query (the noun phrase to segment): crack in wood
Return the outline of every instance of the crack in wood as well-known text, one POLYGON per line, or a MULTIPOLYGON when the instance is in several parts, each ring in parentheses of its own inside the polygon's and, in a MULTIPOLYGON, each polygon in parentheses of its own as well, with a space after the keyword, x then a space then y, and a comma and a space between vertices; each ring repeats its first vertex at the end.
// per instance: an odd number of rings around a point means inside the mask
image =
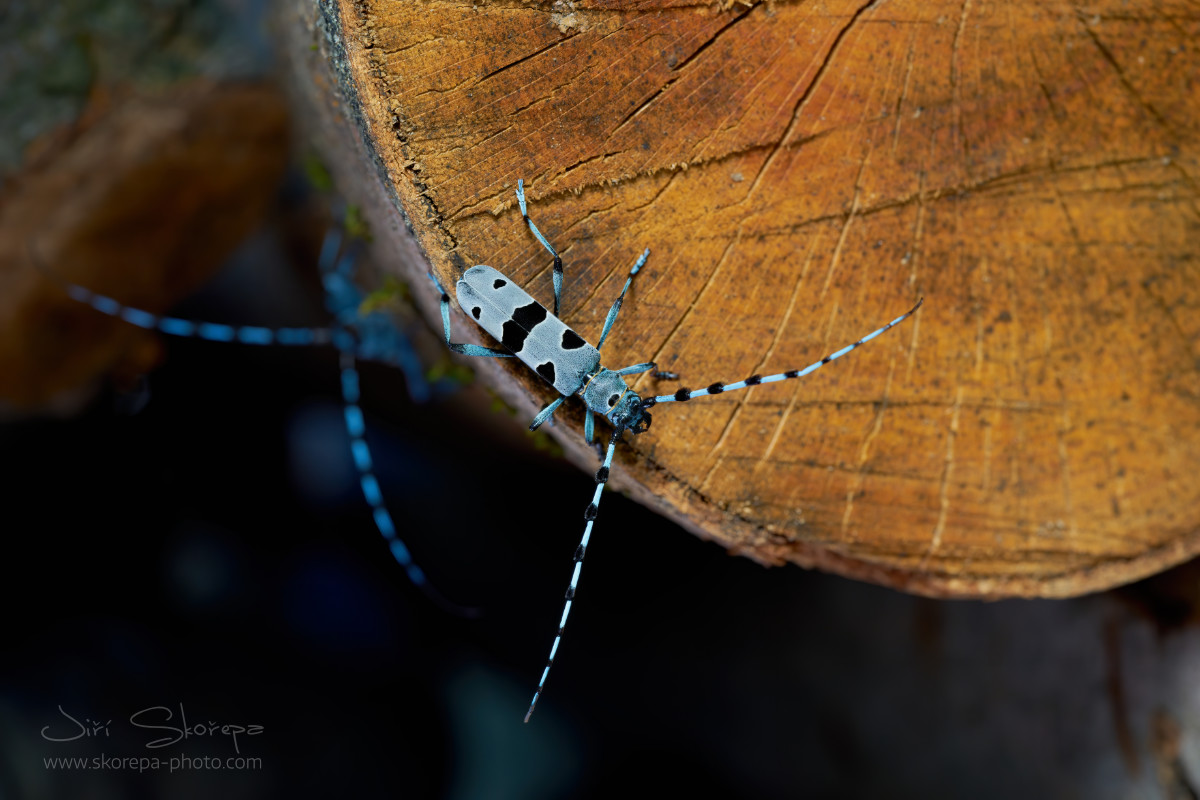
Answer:
MULTIPOLYGON (((870 451, 870 447, 882 429, 884 416, 888 407, 888 402, 896 365, 894 357, 890 362, 888 373, 879 407, 872 426, 860 448, 858 470, 853 484, 847 491, 845 508, 842 519, 842 527, 843 535, 848 536, 850 521, 852 515, 855 497, 861 492, 866 480, 866 466, 870 451)), ((857 544, 858 537, 854 536, 848 540, 857 544)))
POLYGON ((669 79, 652 95, 623 117, 618 124, 608 135, 609 140, 626 124, 656 101, 682 76, 685 69, 721 37, 725 33, 748 15, 761 4, 762 0, 757 0, 742 13, 735 15, 733 19, 716 31, 681 62, 671 67, 671 71, 677 73, 669 79))
POLYGON ((952 43, 950 65, 950 79, 952 94, 952 104, 955 138, 959 140, 964 164, 969 162, 969 147, 962 121, 961 74, 961 68, 959 64, 960 44, 962 35, 964 31, 972 0, 963 0, 961 8, 959 23, 952 43))
POLYGON ((1077 19, 1097 50, 1114 71, 1120 83, 1132 99, 1139 105, 1165 130, 1170 130, 1172 126, 1153 105, 1146 100, 1136 89, 1109 49, 1102 43, 1093 29, 1088 25, 1084 11, 1080 10, 1077 13, 1077 19))
POLYGON ((755 193, 765 174, 770 169, 778 155, 799 124, 801 114, 811 98, 815 90, 821 83, 847 34, 867 11, 873 10, 882 0, 871 0, 858 8, 851 16, 847 23, 836 33, 830 46, 816 73, 794 106, 791 120, 769 156, 760 168, 747 194, 747 199, 755 193))
POLYGON ((960 383, 956 390, 956 397, 954 405, 951 410, 951 419, 947 437, 946 451, 942 475, 939 484, 939 510, 937 520, 932 533, 931 541, 925 556, 926 560, 934 554, 941 545, 950 506, 949 485, 953 473, 954 463, 954 445, 958 434, 963 395, 963 387, 960 383))
POLYGON ((561 39, 553 41, 538 49, 530 53, 489 72, 478 79, 475 85, 477 86, 500 74, 508 70, 518 66, 568 41, 578 34, 574 33, 564 35, 561 39))

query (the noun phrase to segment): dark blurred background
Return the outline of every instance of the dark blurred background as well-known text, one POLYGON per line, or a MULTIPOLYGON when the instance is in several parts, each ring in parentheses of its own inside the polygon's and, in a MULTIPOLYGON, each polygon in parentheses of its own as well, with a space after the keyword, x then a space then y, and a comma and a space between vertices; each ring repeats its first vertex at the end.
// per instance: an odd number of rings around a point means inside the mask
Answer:
MULTIPOLYGON (((0 591, 5 623, 0 655, 0 798, 256 798, 277 797, 550 798, 642 795, 741 797, 1195 798, 1200 776, 1200 658, 1194 564, 1116 592, 1067 601, 937 602, 795 568, 766 569, 689 535, 613 491, 604 498, 575 609, 545 695, 530 725, 520 723, 553 636, 592 484, 470 379, 444 380, 434 401, 414 405, 398 371, 373 364, 362 369, 362 403, 382 489, 404 539, 442 595, 479 611, 477 619, 447 613, 409 584, 376 530, 359 489, 342 419, 336 354, 329 348, 263 348, 174 339, 145 371, 125 369, 88 387, 56 410, 7 407, 0 433, 4 517, 0 591), (169 732, 136 728, 129 718, 176 727, 183 713, 194 735, 157 749, 146 743, 169 732), (46 759, 103 756, 102 766, 55 768, 46 759), (213 724, 263 727, 238 739, 208 730, 213 724), (197 759, 257 758, 236 768, 210 768, 197 759), (155 770, 113 760, 156 756, 165 762, 155 770)), ((316 250, 336 202, 313 186, 312 154, 299 144, 265 214, 216 277, 171 310, 178 316, 257 325, 325 324, 316 250)), ((270 61, 256 6, 214 22, 205 4, 161 5, 179 15, 161 41, 177 44, 201 13, 203 42, 246 54, 236 69, 266 75, 270 61)), ((401 315, 396 322, 427 343, 418 319, 401 315)), ((37 17, 18 4, 0 22, 37 17)), ((85 3, 77 19, 107 18, 85 3)))
MULTIPOLYGON (((172 339, 162 365, 140 381, 107 384, 76 417, 14 419, 0 428, 7 518, 0 582, 6 622, 0 677, 0 795, 17 798, 383 796, 475 798, 608 797, 640 788, 728 797, 1127 797, 1188 797, 1195 742, 1171 745, 1170 733, 1197 712, 1197 647, 1188 567, 1121 593, 1064 601, 936 602, 794 568, 766 569, 698 540, 612 491, 604 500, 579 599, 546 695, 530 725, 520 723, 553 633, 592 480, 546 451, 481 386, 443 384, 437 400, 415 406, 397 370, 363 367, 363 404, 380 480, 403 537, 443 595, 480 611, 478 620, 449 615, 409 584, 375 529, 359 490, 342 421, 336 354, 329 348, 263 348, 172 339), (240 754, 261 758, 261 768, 233 770, 46 769, 44 758, 58 756, 232 756, 229 737, 192 737, 156 752, 128 717, 154 705, 184 710, 190 723, 261 724, 263 734, 239 740, 240 754), (63 744, 46 741, 76 733, 59 709, 101 723, 107 732, 63 744)), ((251 238, 213 282, 173 310, 179 316, 273 325, 323 323, 313 235, 304 253, 269 226, 251 238)), ((280 217, 306 193, 296 174, 281 191, 280 217)))

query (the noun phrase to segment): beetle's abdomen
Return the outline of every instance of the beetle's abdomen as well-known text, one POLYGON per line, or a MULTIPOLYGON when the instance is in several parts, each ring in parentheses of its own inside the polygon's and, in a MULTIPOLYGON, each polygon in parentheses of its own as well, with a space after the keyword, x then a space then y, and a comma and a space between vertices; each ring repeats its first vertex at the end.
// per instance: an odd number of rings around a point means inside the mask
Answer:
POLYGON ((555 387, 561 394, 570 395, 578 391, 587 376, 599 367, 600 353, 522 289, 497 270, 486 265, 477 265, 466 271, 456 287, 457 298, 464 311, 501 344, 555 387))

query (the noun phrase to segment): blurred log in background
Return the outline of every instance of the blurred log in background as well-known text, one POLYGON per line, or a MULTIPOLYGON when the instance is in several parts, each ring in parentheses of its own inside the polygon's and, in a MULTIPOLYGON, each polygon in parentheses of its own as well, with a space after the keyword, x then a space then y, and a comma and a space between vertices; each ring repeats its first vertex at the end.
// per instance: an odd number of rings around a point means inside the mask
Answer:
POLYGON ((127 0, 78 1, 58 4, 15 3, 0 13, 0 391, 0 408, 28 410, 50 406, 76 410, 93 392, 100 378, 114 374, 126 382, 149 369, 161 356, 156 335, 100 316, 70 298, 37 268, 159 313, 197 288, 262 220, 276 195, 287 157, 287 115, 282 92, 264 82, 270 59, 253 34, 254 16, 250 9, 217 2, 144 4, 127 0))

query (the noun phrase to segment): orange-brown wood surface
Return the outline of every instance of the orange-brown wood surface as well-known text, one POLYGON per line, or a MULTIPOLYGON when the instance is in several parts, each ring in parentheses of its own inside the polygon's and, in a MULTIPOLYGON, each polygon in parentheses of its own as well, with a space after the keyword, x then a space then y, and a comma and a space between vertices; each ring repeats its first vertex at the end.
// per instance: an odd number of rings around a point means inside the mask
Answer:
MULTIPOLYGON (((759 561, 810 564, 917 592, 946 596, 1069 595, 1128 581, 1190 557, 1200 548, 1200 291, 1198 287, 1200 108, 1200 15, 1195 4, 1170 2, 1014 3, 927 0, 729 3, 611 0, 549 3, 423 0, 337 0, 325 9, 331 55, 375 166, 435 273, 449 286, 472 263, 490 263, 550 304, 549 258, 522 225, 512 191, 525 178, 534 220, 564 254, 564 320, 593 341, 637 254, 653 250, 604 349, 610 367, 652 359, 693 387, 802 367, 898 315, 925 296, 916 318, 805 379, 656 409, 653 428, 617 456, 628 488, 693 529, 759 561)), ((547 402, 550 391, 518 363, 489 374, 547 402)), ((556 431, 570 448, 579 438, 581 414, 575 406, 556 431)), ((479 333, 456 311, 456 339, 479 333)), ((395 267, 415 281, 426 266, 414 263, 395 267)))

